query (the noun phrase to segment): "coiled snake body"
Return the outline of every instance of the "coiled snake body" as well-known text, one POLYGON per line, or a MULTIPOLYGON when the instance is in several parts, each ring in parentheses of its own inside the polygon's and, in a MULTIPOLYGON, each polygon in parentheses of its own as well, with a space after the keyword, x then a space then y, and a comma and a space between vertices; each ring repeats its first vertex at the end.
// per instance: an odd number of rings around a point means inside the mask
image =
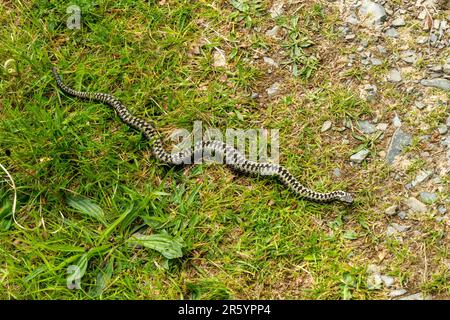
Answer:
POLYGON ((214 140, 206 141, 201 141, 192 148, 187 149, 177 153, 170 153, 165 151, 163 144, 157 132, 154 127, 145 121, 132 115, 124 105, 116 98, 110 94, 86 92, 77 91, 64 84, 61 78, 54 67, 52 72, 56 80, 58 87, 65 93, 79 98, 102 102, 114 108, 117 114, 124 123, 133 128, 143 133, 146 138, 153 142, 152 149, 154 155, 163 162, 170 164, 181 164, 187 159, 192 159, 197 152, 212 152, 224 155, 227 159, 226 164, 239 171, 249 173, 255 173, 265 175, 276 176, 286 185, 298 195, 311 200, 324 202, 335 200, 350 203, 354 200, 351 194, 340 190, 327 193, 321 193, 311 190, 304 186, 285 168, 277 164, 267 163, 260 163, 253 161, 247 160, 241 152, 223 142, 214 140))

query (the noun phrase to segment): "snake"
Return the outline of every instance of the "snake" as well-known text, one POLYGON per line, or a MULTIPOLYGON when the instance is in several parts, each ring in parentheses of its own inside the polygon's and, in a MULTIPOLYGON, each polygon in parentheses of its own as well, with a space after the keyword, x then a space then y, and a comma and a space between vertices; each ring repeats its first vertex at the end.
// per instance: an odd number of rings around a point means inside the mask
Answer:
POLYGON ((123 123, 136 130, 141 132, 144 137, 151 142, 152 152, 155 157, 164 163, 171 165, 179 165, 183 163, 190 163, 196 156, 204 154, 207 152, 226 156, 227 161, 224 163, 237 171, 245 173, 276 177, 298 196, 313 201, 322 202, 339 201, 345 203, 353 203, 353 197, 351 193, 340 190, 325 193, 317 192, 308 188, 302 184, 284 167, 278 164, 266 162, 260 162, 248 160, 243 153, 231 146, 221 141, 215 140, 202 140, 198 142, 191 148, 187 148, 178 152, 166 152, 163 142, 154 126, 139 117, 133 116, 125 105, 113 95, 105 93, 80 91, 75 90, 64 83, 57 71, 56 67, 52 67, 52 73, 60 90, 67 95, 83 99, 102 103, 108 105, 114 109, 116 113, 123 123))

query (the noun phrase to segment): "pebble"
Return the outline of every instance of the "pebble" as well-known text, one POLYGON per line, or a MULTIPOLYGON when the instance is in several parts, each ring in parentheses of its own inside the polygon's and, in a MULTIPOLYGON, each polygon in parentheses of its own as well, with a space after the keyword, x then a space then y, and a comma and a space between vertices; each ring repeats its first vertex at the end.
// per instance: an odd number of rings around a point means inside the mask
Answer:
POLYGON ((450 64, 446 64, 444 65, 443 65, 441 70, 442 70, 445 74, 450 75, 450 64))
POLYGON ((398 31, 394 28, 390 28, 385 31, 385 35, 392 38, 397 38, 399 36, 398 31))
POLYGON ((371 58, 371 64, 375 66, 377 66, 382 65, 382 60, 381 60, 377 58, 371 58))
POLYGON ((449 91, 450 91, 450 81, 446 79, 442 78, 437 78, 433 79, 424 79, 419 82, 424 86, 430 87, 434 87, 449 91))
POLYGON ((403 220, 407 218, 407 213, 405 211, 401 211, 399 212, 398 213, 398 217, 403 220))
POLYGON ((424 295, 423 297, 422 293, 418 293, 410 295, 400 298, 399 300, 424 300, 424 295))
POLYGON ((368 156, 369 152, 369 150, 365 149, 363 149, 358 152, 354 154, 350 157, 350 160, 351 162, 359 164, 360 163, 368 156))
POLYGON ((278 93, 280 87, 280 83, 276 82, 274 83, 267 89, 266 90, 266 91, 269 96, 276 95, 274 94, 278 93))
POLYGON ((425 181, 429 178, 430 178, 433 173, 432 171, 421 171, 415 178, 411 183, 407 184, 406 188, 409 189, 410 189, 425 181))
POLYGON ((416 62, 418 58, 417 59, 417 55, 414 51, 408 50, 406 51, 404 51, 401 56, 401 59, 406 62, 412 64, 416 62))
POLYGON ((387 215, 390 215, 391 216, 396 214, 398 207, 397 205, 393 205, 389 207, 385 210, 385 214, 387 215))
POLYGON ((367 134, 371 134, 375 132, 376 132, 376 130, 375 126, 368 121, 364 120, 358 120, 357 122, 360 130, 364 133, 367 134))
POLYGON ((379 4, 376 3, 368 0, 363 0, 361 5, 359 9, 359 15, 364 17, 367 19, 366 21, 372 24, 378 25, 385 21, 387 17, 386 11, 385 11, 384 7, 379 4))
POLYGON ((392 26, 397 27, 405 26, 405 21, 403 17, 399 17, 395 19, 392 22, 392 26))
POLYGON ((329 128, 330 130, 332 126, 332 122, 328 120, 324 122, 321 129, 321 132, 325 132, 329 130, 329 128))
POLYGON ((382 281, 381 276, 380 274, 376 273, 368 276, 367 281, 367 288, 370 290, 376 290, 381 288, 382 281))
POLYGON ((383 131, 387 130, 388 126, 388 124, 386 123, 379 123, 376 127, 377 130, 383 131))
POLYGON ((268 65, 275 67, 278 67, 278 63, 275 62, 272 58, 268 57, 263 57, 263 61, 268 65))
POLYGON ((442 135, 446 134, 448 130, 447 126, 444 124, 440 125, 438 127, 438 132, 442 135))
POLYGON ((405 204, 413 211, 419 213, 423 213, 427 211, 427 209, 426 205, 421 202, 417 199, 413 197, 411 197, 406 200, 405 199, 405 204))
POLYGON ((402 152, 405 147, 411 144, 412 140, 411 136, 408 134, 402 131, 399 127, 394 133, 391 139, 386 155, 385 159, 388 163, 392 163, 398 155, 402 152))
POLYGON ((396 69, 391 69, 388 75, 388 81, 396 83, 402 81, 402 77, 400 72, 396 69))
POLYGON ((421 110, 425 108, 425 104, 423 102, 419 101, 415 101, 415 104, 414 102, 416 109, 417 107, 420 111, 421 110))
POLYGON ((284 10, 283 8, 284 6, 284 1, 275 1, 272 6, 269 10, 269 12, 272 18, 274 18, 278 17, 283 14, 284 10))
POLYGON ((336 177, 340 177, 341 175, 341 170, 339 168, 335 168, 333 171, 333 175, 336 177))
POLYGON ((380 54, 386 54, 387 52, 386 48, 382 46, 378 45, 377 48, 380 54))
POLYGON ((426 203, 431 204, 437 201, 438 197, 435 193, 425 192, 420 192, 420 194, 419 195, 421 200, 426 203))
POLYGON ((396 113, 393 119, 393 123, 394 127, 398 128, 401 127, 402 123, 400 118, 399 118, 397 114, 396 113))
POLYGON ((389 294, 389 296, 393 298, 396 297, 403 295, 407 292, 405 289, 398 289, 391 291, 389 294))
POLYGON ((381 279, 386 287, 389 288, 393 286, 391 285, 393 285, 395 281, 393 277, 384 275, 383 276, 382 274, 381 279))
POLYGON ((447 116, 446 125, 448 127, 450 127, 450 115, 448 118, 447 116))
POLYGON ((216 67, 225 67, 227 64, 225 55, 224 51, 218 49, 214 52, 213 57, 213 61, 214 59, 213 66, 216 67))
POLYGON ((437 209, 440 214, 443 215, 447 212, 447 210, 445 206, 443 205, 439 205, 437 209))
POLYGON ((363 87, 363 88, 365 92, 367 100, 368 102, 374 101, 377 94, 377 86, 368 84, 363 87))
POLYGON ((267 30, 265 34, 270 37, 273 38, 277 39, 278 37, 279 32, 281 28, 279 27, 281 26, 275 26, 271 29, 267 30))

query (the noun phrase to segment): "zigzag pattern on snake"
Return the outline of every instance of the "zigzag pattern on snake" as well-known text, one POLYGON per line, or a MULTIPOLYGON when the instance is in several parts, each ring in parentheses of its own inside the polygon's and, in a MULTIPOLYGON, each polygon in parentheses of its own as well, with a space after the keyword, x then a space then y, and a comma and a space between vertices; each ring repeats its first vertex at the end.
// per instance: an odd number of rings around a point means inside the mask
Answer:
POLYGON ((223 142, 214 140, 202 141, 195 145, 193 149, 189 148, 177 153, 170 153, 165 150, 157 132, 153 126, 142 119, 133 116, 123 104, 116 98, 109 94, 77 91, 64 84, 61 78, 54 67, 52 71, 58 86, 63 92, 69 95, 80 98, 105 103, 112 107, 123 122, 129 126, 141 132, 146 138, 152 142, 152 151, 155 156, 164 163, 176 165, 183 163, 188 159, 193 159, 195 154, 206 152, 224 155, 227 159, 226 164, 239 171, 247 173, 254 173, 263 175, 276 176, 299 196, 312 200, 324 202, 335 200, 349 203, 353 202, 352 194, 340 190, 327 193, 316 192, 304 186, 285 168, 277 164, 267 163, 260 163, 253 161, 247 160, 241 152, 223 142))

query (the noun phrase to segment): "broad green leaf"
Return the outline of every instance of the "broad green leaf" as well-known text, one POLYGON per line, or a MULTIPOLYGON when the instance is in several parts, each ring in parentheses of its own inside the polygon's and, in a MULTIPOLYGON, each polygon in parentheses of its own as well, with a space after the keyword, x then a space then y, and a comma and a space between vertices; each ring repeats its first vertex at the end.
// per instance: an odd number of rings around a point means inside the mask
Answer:
POLYGON ((100 206, 99 206, 91 200, 87 198, 76 196, 69 196, 67 199, 67 204, 73 208, 77 211, 90 217, 94 218, 104 224, 106 223, 104 212, 100 206))
POLYGON ((155 250, 159 252, 168 259, 180 258, 183 254, 182 253, 183 241, 180 237, 174 238, 167 234, 140 235, 137 234, 132 236, 129 240, 134 244, 139 244, 147 248, 155 250))

